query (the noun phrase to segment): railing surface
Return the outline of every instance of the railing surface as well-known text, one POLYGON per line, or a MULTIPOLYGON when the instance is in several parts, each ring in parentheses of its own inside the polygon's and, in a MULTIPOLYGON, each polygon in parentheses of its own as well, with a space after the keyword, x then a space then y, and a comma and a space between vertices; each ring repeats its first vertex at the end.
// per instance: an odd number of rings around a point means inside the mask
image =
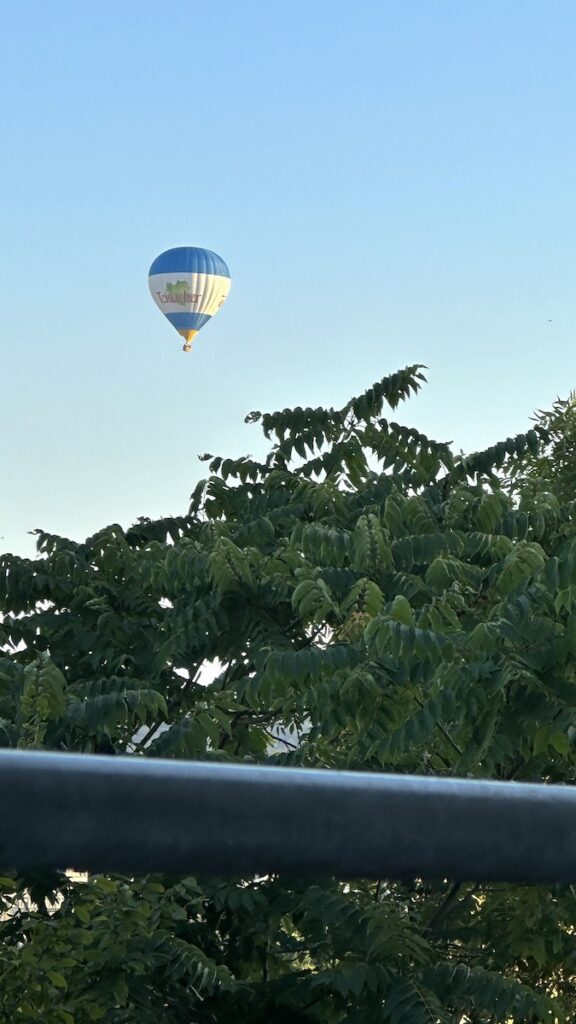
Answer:
POLYGON ((2 827, 0 831, 0 869, 35 867, 68 868, 97 872, 244 875, 282 872, 306 876, 330 874, 339 877, 452 879, 485 881, 576 882, 576 788, 496 782, 271 767, 0 750, 0 792, 2 796, 2 827))

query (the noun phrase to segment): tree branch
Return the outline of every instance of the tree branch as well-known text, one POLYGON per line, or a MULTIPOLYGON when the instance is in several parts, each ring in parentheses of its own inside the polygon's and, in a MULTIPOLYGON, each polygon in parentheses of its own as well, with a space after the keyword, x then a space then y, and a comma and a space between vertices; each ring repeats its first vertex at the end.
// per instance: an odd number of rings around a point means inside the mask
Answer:
POLYGON ((424 931, 425 936, 429 936, 433 934, 444 920, 452 908, 462 887, 463 882, 454 882, 451 886, 443 901, 437 909, 424 931))

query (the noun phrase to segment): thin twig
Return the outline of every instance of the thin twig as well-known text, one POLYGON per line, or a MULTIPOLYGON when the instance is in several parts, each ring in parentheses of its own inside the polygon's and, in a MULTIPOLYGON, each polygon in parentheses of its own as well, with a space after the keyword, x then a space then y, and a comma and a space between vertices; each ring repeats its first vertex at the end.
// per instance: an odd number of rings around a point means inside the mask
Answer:
MULTIPOLYGON (((440 722, 436 722, 436 726, 445 738, 451 745, 461 758, 463 755, 463 751, 451 736, 447 729, 440 722)), ((424 707, 424 703, 420 699, 416 697, 416 702, 421 709, 424 707)))
POLYGON ((445 918, 452 907, 462 887, 463 882, 454 882, 451 886, 443 901, 424 930, 425 935, 429 936, 435 932, 439 925, 445 918))

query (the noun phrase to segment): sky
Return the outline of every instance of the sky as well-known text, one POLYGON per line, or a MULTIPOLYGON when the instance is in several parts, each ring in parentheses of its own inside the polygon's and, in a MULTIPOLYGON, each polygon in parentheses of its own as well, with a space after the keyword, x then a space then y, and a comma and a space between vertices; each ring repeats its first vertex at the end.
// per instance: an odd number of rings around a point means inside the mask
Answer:
POLYGON ((0 173, 0 550, 31 556, 35 527, 81 540, 112 521, 127 527, 140 516, 185 514, 192 487, 206 471, 197 454, 262 454, 266 449, 257 427, 243 424, 246 412, 309 404, 339 406, 385 375, 414 362, 426 364, 429 384, 393 417, 468 452, 529 428, 531 415, 576 387, 576 130, 576 6, 572 0, 310 0, 161 4, 138 0, 24 2, 2 6, 0 41, 1 142, 0 173), (190 356, 152 301, 147 288, 148 267, 159 252, 177 245, 203 245, 225 257, 234 283, 226 305, 199 335, 190 356))

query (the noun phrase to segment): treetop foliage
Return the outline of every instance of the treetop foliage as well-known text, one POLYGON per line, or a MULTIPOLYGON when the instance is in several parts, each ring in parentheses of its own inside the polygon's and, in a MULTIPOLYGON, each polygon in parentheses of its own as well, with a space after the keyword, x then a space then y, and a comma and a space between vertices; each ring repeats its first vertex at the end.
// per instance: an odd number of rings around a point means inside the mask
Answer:
MULTIPOLYGON (((271 447, 264 461, 203 455, 209 475, 194 488, 187 515, 153 521, 143 518, 127 531, 115 523, 80 543, 37 530, 38 558, 0 557, 0 744, 9 747, 483 778, 572 783, 575 763, 576 541, 571 483, 576 429, 572 402, 540 415, 530 430, 467 456, 383 416, 421 389, 425 368, 415 364, 381 380, 341 409, 297 408, 245 418, 262 429, 271 447)), ((573 889, 440 883, 318 879, 299 883, 276 877, 222 880, 55 876, 0 879, 4 908, 1 1006, 11 1020, 118 1024, 132 1022, 280 1022, 426 1024, 570 1020, 576 1011, 573 889)))

